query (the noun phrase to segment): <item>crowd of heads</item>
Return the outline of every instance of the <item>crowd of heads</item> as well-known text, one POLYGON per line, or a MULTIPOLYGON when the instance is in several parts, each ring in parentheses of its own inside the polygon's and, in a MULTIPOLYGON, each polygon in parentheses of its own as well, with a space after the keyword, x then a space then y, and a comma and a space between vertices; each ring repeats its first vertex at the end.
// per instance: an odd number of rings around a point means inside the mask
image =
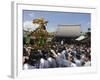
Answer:
POLYGON ((91 50, 90 46, 88 46, 85 44, 71 44, 63 43, 65 44, 58 42, 60 43, 55 43, 50 45, 52 46, 48 48, 36 49, 31 47, 31 45, 24 45, 23 50, 23 69, 33 69, 48 68, 55 68, 70 67, 80 67, 87 66, 91 66, 91 50))

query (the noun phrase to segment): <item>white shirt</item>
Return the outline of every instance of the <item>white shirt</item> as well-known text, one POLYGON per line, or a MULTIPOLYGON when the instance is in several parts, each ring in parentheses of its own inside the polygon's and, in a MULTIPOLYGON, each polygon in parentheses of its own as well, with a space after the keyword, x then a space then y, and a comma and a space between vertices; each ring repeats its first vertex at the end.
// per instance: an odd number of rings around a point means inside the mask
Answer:
POLYGON ((85 62, 85 65, 83 66, 91 66, 91 62, 89 61, 85 62))
POLYGON ((76 59, 75 62, 77 66, 81 66, 82 62, 81 64, 81 61, 76 59))
POLYGON ((23 67, 24 70, 28 70, 28 64, 26 62, 23 67))
POLYGON ((71 63, 71 67, 76 67, 76 64, 75 63, 71 63))
POLYGON ((40 68, 49 68, 49 62, 46 60, 42 58, 41 57, 40 64, 40 68))

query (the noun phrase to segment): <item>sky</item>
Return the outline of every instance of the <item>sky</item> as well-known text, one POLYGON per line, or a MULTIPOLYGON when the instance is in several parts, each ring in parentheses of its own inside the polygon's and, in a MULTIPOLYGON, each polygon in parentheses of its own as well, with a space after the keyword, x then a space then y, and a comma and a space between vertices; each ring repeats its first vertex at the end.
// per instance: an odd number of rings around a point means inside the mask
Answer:
POLYGON ((54 12, 50 11, 41 11, 27 10, 23 10, 23 23, 24 29, 31 28, 32 29, 36 29, 37 27, 37 25, 32 24, 32 20, 37 18, 41 18, 41 17, 48 21, 48 23, 46 27, 46 28, 49 32, 53 32, 56 31, 56 30, 59 24, 60 25, 75 24, 80 24, 81 26, 81 30, 82 32, 86 32, 88 29, 89 28, 91 27, 91 14, 89 13, 82 13, 68 12, 56 12, 52 11, 54 12))

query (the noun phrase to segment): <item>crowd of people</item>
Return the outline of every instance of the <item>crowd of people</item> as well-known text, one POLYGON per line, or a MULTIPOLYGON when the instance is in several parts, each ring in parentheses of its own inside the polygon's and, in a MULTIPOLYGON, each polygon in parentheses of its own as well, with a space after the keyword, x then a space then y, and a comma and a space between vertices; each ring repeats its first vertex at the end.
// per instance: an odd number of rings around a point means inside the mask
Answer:
POLYGON ((62 43, 55 43, 51 45, 52 46, 48 48, 38 49, 32 48, 31 45, 24 45, 23 50, 23 68, 24 70, 29 69, 35 69, 50 68, 55 68, 70 67, 78 67, 87 66, 91 66, 91 50, 90 46, 88 46, 85 44, 69 44, 61 42, 62 43))

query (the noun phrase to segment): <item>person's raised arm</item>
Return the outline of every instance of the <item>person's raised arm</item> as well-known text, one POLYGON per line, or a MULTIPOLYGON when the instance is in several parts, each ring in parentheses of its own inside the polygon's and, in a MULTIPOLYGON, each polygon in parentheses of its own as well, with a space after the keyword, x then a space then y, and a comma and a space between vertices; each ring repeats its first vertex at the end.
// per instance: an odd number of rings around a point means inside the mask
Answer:
POLYGON ((51 49, 52 54, 53 52, 54 57, 57 57, 57 55, 55 51, 51 49))

